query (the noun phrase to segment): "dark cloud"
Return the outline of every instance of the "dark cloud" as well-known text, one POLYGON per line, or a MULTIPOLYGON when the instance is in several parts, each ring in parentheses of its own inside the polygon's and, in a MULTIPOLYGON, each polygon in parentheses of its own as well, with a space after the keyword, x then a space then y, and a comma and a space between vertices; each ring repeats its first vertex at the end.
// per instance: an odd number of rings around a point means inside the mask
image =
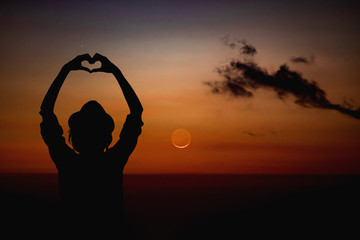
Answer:
POLYGON ((233 40, 231 40, 229 36, 224 36, 226 37, 221 38, 221 40, 223 43, 225 45, 231 48, 231 49, 235 49, 233 48, 237 47, 237 43, 233 40))
POLYGON ((278 134, 274 131, 270 130, 243 130, 242 133, 252 137, 264 137, 268 135, 274 135, 278 134))
POLYGON ((205 82, 212 90, 213 93, 221 94, 228 93, 236 97, 254 97, 254 90, 261 88, 265 88, 274 91, 281 100, 291 96, 295 98, 295 103, 301 106, 325 109, 331 109, 336 110, 342 113, 355 118, 360 119, 360 108, 355 109, 355 104, 346 101, 342 104, 333 104, 327 99, 326 92, 317 85, 316 81, 311 81, 305 78, 298 72, 290 70, 286 64, 280 66, 278 70, 273 73, 269 73, 264 69, 257 65, 254 61, 243 56, 244 55, 255 55, 256 49, 252 46, 246 43, 244 40, 235 42, 226 37, 225 44, 233 49, 248 49, 248 45, 253 50, 240 51, 241 55, 244 59, 236 59, 232 60, 226 65, 216 69, 218 73, 223 79, 219 81, 205 82))
POLYGON ((315 56, 312 56, 308 58, 300 56, 301 57, 293 57, 289 60, 292 61, 290 62, 297 63, 312 64, 313 63, 315 58, 313 57, 315 56))
POLYGON ((264 135, 259 134, 249 131, 243 131, 244 134, 254 137, 262 136, 264 135))
POLYGON ((253 46, 249 44, 244 40, 238 42, 241 43, 242 43, 243 46, 240 49, 243 54, 252 56, 256 54, 257 52, 257 51, 254 46, 253 46))
POLYGON ((235 48, 239 50, 240 54, 252 56, 254 56, 257 52, 254 46, 251 45, 246 42, 246 40, 229 39, 231 38, 228 36, 224 36, 226 37, 221 38, 221 40, 223 43, 224 44, 232 49, 236 49, 235 48))

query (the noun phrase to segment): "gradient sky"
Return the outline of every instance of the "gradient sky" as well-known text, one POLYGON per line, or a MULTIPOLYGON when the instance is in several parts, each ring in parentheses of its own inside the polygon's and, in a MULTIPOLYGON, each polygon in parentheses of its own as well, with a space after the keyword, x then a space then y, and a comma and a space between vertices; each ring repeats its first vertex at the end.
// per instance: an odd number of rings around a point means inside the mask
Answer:
MULTIPOLYGON (((360 174, 360 121, 334 111, 299 107, 291 99, 279 100, 273 92, 261 89, 255 92, 255 98, 245 99, 211 94, 210 89, 202 82, 216 80, 220 78, 214 70, 236 56, 236 52, 226 47, 220 40, 225 36, 246 40, 257 48, 256 61, 270 72, 275 70, 282 64, 287 63, 291 69, 301 72, 305 78, 316 81, 332 102, 341 103, 345 98, 360 105, 360 27, 360 4, 355 1, 180 1, 97 1, 15 1, 2 1, 0 9, 1 50, 0 73, 0 171, 31 171, 56 172, 55 167, 41 138, 39 125, 42 117, 38 114, 43 97, 62 66, 77 55, 85 53, 92 55, 97 52, 106 56, 120 68, 138 95, 144 106, 143 120, 145 124, 137 146, 125 169, 125 173, 264 173, 271 174, 316 173, 360 174), (187 148, 177 149, 171 143, 171 133, 178 128, 185 128, 192 134, 192 142, 187 148), (312 64, 291 64, 290 57, 315 57, 312 64)), ((94 99, 100 102, 116 122, 115 140, 129 111, 121 91, 115 80, 110 74, 98 73, 90 74, 80 71, 70 73, 59 95, 55 111, 67 137, 68 128, 67 120, 71 113, 78 111, 85 102, 94 99)))

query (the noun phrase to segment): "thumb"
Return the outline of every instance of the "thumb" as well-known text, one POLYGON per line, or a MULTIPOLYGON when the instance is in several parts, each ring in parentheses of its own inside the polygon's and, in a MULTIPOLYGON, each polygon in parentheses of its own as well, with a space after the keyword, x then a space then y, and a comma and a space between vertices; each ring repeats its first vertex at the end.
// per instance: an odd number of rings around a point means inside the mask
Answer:
POLYGON ((103 72, 102 68, 98 68, 90 70, 91 73, 96 72, 103 72))
POLYGON ((85 67, 81 67, 80 70, 83 70, 88 72, 91 73, 91 70, 89 68, 85 67))

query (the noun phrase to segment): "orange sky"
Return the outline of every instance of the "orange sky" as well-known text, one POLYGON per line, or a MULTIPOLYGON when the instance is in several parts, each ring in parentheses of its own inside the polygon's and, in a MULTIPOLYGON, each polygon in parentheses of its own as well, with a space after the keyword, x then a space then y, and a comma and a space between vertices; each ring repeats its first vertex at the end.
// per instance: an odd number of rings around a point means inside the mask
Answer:
MULTIPOLYGON (((360 80, 358 39, 360 35, 357 27, 350 24, 356 18, 351 9, 332 4, 317 15, 303 12, 307 6, 298 9, 288 6, 295 16, 306 14, 304 23, 286 23, 280 18, 277 6, 269 6, 274 11, 258 9, 253 4, 231 7, 221 6, 222 14, 218 13, 215 1, 204 9, 197 7, 188 13, 189 2, 178 6, 162 4, 152 6, 156 11, 149 11, 131 6, 123 6, 106 15, 111 5, 103 6, 103 11, 91 16, 94 6, 85 8, 88 12, 75 7, 68 10, 62 5, 56 10, 50 6, 29 5, 26 10, 8 3, 1 13, 1 30, 5 34, 1 46, 2 53, 0 91, 1 114, 0 121, 0 171, 56 171, 40 135, 40 104, 48 88, 63 65, 77 55, 87 52, 92 55, 97 52, 106 56, 120 68, 138 95, 144 107, 143 120, 145 124, 137 146, 125 169, 125 173, 286 173, 315 173, 360 174, 360 121, 334 111, 299 107, 290 99, 283 101, 278 99, 272 91, 256 90, 256 97, 251 99, 237 99, 227 96, 213 95, 203 82, 220 78, 213 70, 237 55, 222 44, 220 38, 229 34, 240 39, 245 38, 258 49, 257 62, 271 72, 284 63, 288 63, 291 69, 301 72, 305 78, 317 81, 331 101, 340 103, 344 97, 352 98, 354 102, 359 103, 360 80), (171 143, 171 133, 178 128, 188 129, 192 136, 192 142, 187 148, 177 149, 171 143), (310 65, 289 64, 290 56, 306 56, 315 55, 315 62, 310 65), (115 14, 117 10, 128 13, 119 17, 115 14), (334 21, 333 16, 345 16, 342 20, 334 21), (132 17, 131 12, 139 13, 139 18, 132 17), (248 7, 248 12, 244 12, 243 7, 248 7), (243 26, 245 20, 250 23, 243 26)), ((67 118, 89 100, 96 99, 115 120, 114 139, 117 139, 128 110, 119 87, 112 75, 101 73, 72 72, 68 77, 60 93, 55 110, 67 138, 67 118)))

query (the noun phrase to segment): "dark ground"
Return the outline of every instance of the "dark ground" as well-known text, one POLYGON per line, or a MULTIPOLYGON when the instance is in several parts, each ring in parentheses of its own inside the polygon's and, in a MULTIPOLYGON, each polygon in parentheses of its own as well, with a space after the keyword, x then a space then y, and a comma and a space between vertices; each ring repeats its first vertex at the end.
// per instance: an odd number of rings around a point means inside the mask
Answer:
MULTIPOLYGON (((240 239, 246 236, 279 237, 294 238, 333 237, 358 239, 360 232, 360 221, 359 192, 360 176, 315 175, 132 175, 124 175, 125 208, 128 221, 127 227, 134 239, 204 239, 208 238, 229 239, 240 239)), ((1 230, 2 234, 9 233, 13 236, 44 236, 51 240, 62 234, 58 226, 59 221, 65 221, 59 218, 59 206, 57 186, 57 176, 53 174, 0 174, 1 230)))

